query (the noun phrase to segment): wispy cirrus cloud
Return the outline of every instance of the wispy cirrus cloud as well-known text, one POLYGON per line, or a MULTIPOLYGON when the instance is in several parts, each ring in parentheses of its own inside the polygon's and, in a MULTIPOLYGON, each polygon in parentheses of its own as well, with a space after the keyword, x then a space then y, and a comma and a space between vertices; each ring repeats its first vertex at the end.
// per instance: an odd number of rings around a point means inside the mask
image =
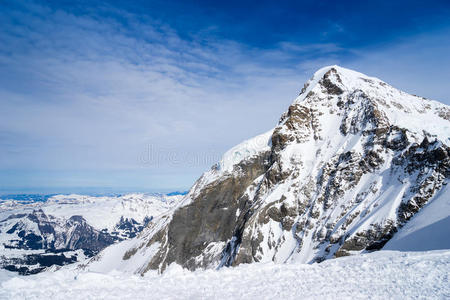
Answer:
MULTIPOLYGON (((179 152, 196 152, 209 147, 221 152, 229 145, 269 127, 276 121, 278 113, 273 114, 269 102, 279 99, 287 104, 297 90, 298 81, 292 79, 293 73, 289 68, 268 69, 258 60, 249 61, 249 54, 258 52, 231 41, 183 40, 169 28, 152 24, 152 20, 140 20, 136 16, 116 11, 124 20, 119 24, 114 18, 106 20, 95 15, 76 15, 28 3, 22 7, 13 7, 3 16, 9 19, 1 32, 0 61, 1 66, 0 99, 2 106, 0 125, 5 135, 0 162, 2 169, 45 170, 63 170, 98 169, 115 171, 143 168, 155 171, 152 165, 143 165, 138 156, 150 143, 161 148, 177 148, 179 152), (267 80, 279 81, 285 92, 267 89, 267 80), (279 78, 272 79, 275 72, 279 78)), ((174 166, 168 161, 159 164, 159 168, 171 169, 175 172, 186 172, 182 165, 174 166)), ((189 168, 191 176, 197 176, 206 165, 196 165, 189 168)), ((277 108, 281 112, 285 104, 277 108)))
MULTIPOLYGON (((380 61, 386 66, 393 62, 386 58, 405 46, 393 45, 383 51, 370 49, 363 53, 331 42, 303 44, 285 41, 268 48, 257 48, 243 43, 207 35, 203 32, 182 36, 168 25, 149 17, 135 14, 109 6, 98 7, 93 11, 88 9, 76 12, 53 8, 33 1, 10 2, 1 12, 0 49, 0 160, 1 180, 4 186, 99 186, 143 187, 148 180, 148 187, 186 187, 230 146, 273 127, 279 116, 287 107, 307 80, 318 67, 330 64, 343 64, 382 75, 380 61), (142 157, 150 146, 160 154, 158 163, 143 162, 142 157)), ((413 47, 423 47, 424 42, 413 47)))

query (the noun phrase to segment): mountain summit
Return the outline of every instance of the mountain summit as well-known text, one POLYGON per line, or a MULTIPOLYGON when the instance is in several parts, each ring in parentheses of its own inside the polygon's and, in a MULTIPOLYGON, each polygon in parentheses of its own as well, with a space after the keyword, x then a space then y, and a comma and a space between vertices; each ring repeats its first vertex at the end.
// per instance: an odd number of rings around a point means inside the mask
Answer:
POLYGON ((153 269, 164 271, 172 262, 189 269, 232 266, 244 263, 273 261, 279 263, 293 261, 303 263, 319 262, 326 259, 381 249, 408 221, 428 203, 442 201, 449 195, 446 188, 450 175, 450 108, 444 104, 405 93, 376 78, 337 66, 321 68, 304 86, 301 92, 273 130, 249 140, 229 150, 217 164, 199 178, 180 204, 168 213, 154 219, 146 230, 135 239, 108 248, 86 267, 92 270, 104 270, 112 267, 138 273, 153 269))

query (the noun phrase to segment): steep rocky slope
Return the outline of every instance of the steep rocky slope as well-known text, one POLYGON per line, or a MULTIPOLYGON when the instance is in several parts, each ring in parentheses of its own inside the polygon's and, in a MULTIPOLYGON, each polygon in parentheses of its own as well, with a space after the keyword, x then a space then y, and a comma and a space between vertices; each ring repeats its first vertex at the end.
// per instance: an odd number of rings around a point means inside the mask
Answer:
POLYGON ((450 249, 450 241, 449 237, 450 223, 450 186, 446 184, 433 198, 433 200, 428 203, 403 226, 383 248, 383 250, 412 251, 424 251, 450 249))
POLYGON ((450 175, 450 108, 443 104, 399 91, 380 80, 335 65, 320 70, 306 83, 299 96, 282 116, 277 126, 271 131, 240 144, 226 153, 221 161, 199 179, 178 206, 165 215, 156 218, 140 236, 126 244, 109 247, 87 266, 92 270, 104 270, 117 267, 130 272, 143 273, 153 268, 163 272, 172 262, 191 269, 238 265, 244 263, 273 261, 281 263, 289 261, 307 263, 379 249, 448 183, 450 175))

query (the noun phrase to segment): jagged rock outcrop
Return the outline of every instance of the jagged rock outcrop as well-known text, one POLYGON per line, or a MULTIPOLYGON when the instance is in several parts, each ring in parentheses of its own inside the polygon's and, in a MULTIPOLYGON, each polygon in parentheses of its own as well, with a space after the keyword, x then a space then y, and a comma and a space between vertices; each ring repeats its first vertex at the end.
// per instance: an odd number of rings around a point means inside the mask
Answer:
POLYGON ((74 215, 67 220, 63 220, 50 215, 45 214, 42 210, 38 209, 30 213, 21 215, 11 215, 5 220, 1 221, 1 229, 5 230, 9 227, 4 236, 3 246, 7 248, 13 248, 27 250, 52 249, 72 249, 70 250, 82 249, 97 252, 114 242, 117 239, 106 233, 97 230, 90 226, 82 216, 74 215), (9 224, 14 224, 11 228, 9 224))
MULTIPOLYGON (((226 153, 221 161, 197 181, 181 203, 170 213, 155 219, 124 254, 123 259, 129 262, 131 271, 141 273, 153 268, 163 272, 172 262, 189 269, 229 266, 245 263, 272 261, 278 262, 295 261, 305 263, 379 249, 448 182, 450 175, 450 125, 447 106, 438 102, 410 95, 395 89, 378 79, 336 66, 322 68, 306 83, 299 96, 283 115, 274 130, 238 145, 226 153), (143 256, 147 257, 146 262, 134 267, 143 256)), ((102 259, 100 255, 93 264, 102 265, 102 259)))

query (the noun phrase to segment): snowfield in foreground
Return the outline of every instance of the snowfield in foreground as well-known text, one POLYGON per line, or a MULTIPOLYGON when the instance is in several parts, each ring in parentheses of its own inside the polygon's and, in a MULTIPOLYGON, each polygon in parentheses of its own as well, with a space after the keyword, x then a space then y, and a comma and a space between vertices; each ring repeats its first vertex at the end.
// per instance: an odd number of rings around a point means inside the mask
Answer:
POLYGON ((191 272, 172 266, 162 275, 152 272, 147 273, 144 277, 116 272, 105 274, 86 272, 76 272, 67 269, 25 277, 8 278, 5 273, 0 276, 4 281, 1 285, 0 298, 9 299, 124 299, 128 298, 139 299, 226 299, 300 299, 368 299, 407 299, 411 298, 428 299, 442 299, 450 297, 449 275, 450 271, 450 250, 423 252, 407 252, 385 251, 330 260, 319 264, 253 264, 243 265, 233 268, 191 272))

